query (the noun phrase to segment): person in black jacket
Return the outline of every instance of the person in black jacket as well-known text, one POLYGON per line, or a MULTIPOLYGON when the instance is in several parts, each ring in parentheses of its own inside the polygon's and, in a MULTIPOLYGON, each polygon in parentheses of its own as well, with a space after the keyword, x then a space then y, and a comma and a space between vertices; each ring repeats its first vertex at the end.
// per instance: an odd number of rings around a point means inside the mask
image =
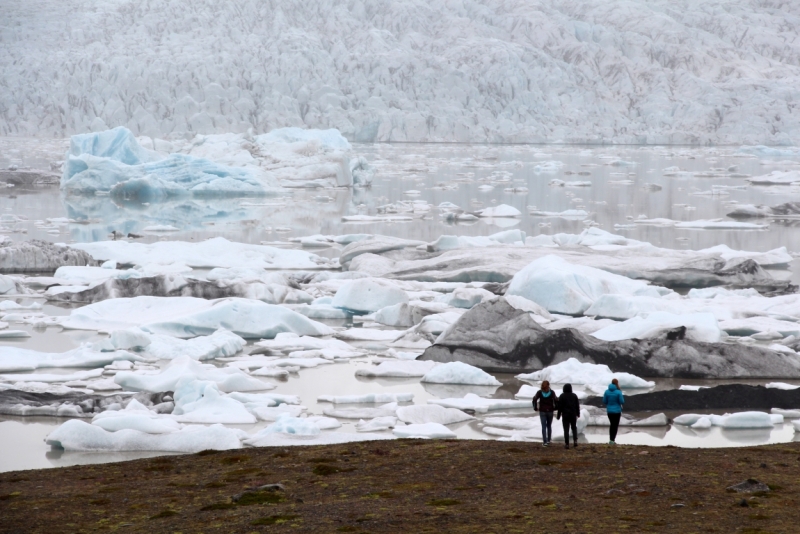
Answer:
POLYGON ((550 389, 549 381, 542 381, 541 389, 537 392, 533 398, 533 410, 539 412, 542 429, 543 446, 549 446, 552 435, 552 419, 558 405, 556 393, 550 389))
POLYGON ((564 384, 563 391, 558 400, 558 408, 557 419, 561 419, 563 425, 565 441, 565 448, 569 450, 570 427, 572 430, 574 442, 574 447, 578 447, 577 424, 577 420, 580 416, 580 410, 579 401, 577 395, 573 393, 571 384, 564 384))

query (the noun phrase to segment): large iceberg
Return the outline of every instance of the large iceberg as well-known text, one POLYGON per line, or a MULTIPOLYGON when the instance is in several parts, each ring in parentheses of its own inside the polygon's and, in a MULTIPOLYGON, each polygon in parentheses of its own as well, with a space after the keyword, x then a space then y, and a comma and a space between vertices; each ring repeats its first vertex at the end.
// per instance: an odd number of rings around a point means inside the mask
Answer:
POLYGON ((548 255, 532 262, 513 277, 506 294, 521 296, 539 304, 551 312, 573 315, 579 315, 586 311, 597 299, 606 294, 640 295, 658 297, 661 293, 658 289, 638 280, 634 280, 591 267, 572 264, 556 255, 548 255))
POLYGON ((143 202, 155 202, 186 195, 255 195, 265 193, 265 188, 252 171, 221 165, 206 159, 180 154, 165 156, 143 149, 129 130, 122 126, 109 131, 76 135, 72 137, 61 181, 61 189, 69 193, 90 194, 106 192, 119 199, 143 202))

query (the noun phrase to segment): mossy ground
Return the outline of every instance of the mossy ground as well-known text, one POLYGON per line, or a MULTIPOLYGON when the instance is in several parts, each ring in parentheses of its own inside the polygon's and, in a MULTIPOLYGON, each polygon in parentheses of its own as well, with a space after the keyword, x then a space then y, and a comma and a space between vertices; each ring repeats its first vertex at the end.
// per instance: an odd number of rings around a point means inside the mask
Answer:
POLYGON ((539 532, 599 533, 618 532, 800 532, 800 443, 736 449, 690 449, 587 445, 566 451, 558 445, 545 450, 540 445, 489 441, 440 441, 400 440, 329 446, 249 449, 147 459, 127 462, 0 474, 0 532, 147 532, 355 532, 465 532, 488 533, 539 532), (755 496, 730 493, 725 488, 750 478, 769 484, 773 491, 755 496), (273 483, 283 484, 286 492, 258 494, 234 503, 231 498, 251 487, 273 483))

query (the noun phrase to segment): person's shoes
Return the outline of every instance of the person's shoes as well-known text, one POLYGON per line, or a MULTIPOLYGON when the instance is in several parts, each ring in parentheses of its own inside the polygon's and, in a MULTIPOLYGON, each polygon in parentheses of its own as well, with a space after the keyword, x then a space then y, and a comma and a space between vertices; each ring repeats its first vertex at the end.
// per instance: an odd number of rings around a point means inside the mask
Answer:
POLYGON ((610 445, 616 445, 615 441, 612 440, 607 443, 610 445))
POLYGON ((568 443, 566 444, 565 445, 565 449, 567 449, 567 451, 570 447, 568 443))
POLYGON ((549 443, 547 442, 543 442, 542 446, 544 447, 548 447, 549 445, 549 443))
POLYGON ((578 446, 578 442, 576 441, 575 443, 574 441, 573 448, 577 448, 578 446))

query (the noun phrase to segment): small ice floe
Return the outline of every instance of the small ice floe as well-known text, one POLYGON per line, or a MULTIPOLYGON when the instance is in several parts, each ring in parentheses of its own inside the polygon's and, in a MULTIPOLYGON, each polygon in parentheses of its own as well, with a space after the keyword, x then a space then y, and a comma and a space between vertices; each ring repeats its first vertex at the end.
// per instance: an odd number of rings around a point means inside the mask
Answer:
POLYGON ((172 360, 157 374, 141 371, 124 371, 116 373, 114 381, 128 390, 157 392, 174 391, 180 380, 186 381, 190 379, 214 382, 221 391, 229 392, 236 391, 254 391, 272 389, 274 385, 251 377, 240 369, 231 367, 219 368, 209 364, 203 364, 196 361, 187 356, 182 356, 172 360))
POLYGON ((791 384, 780 382, 770 382, 765 385, 766 388, 774 389, 787 390, 794 390, 800 388, 800 385, 791 384))
POLYGON ((475 215, 481 218, 515 218, 521 216, 521 212, 517 209, 511 206, 505 204, 501 204, 494 207, 485 208, 476 212, 475 215))
POLYGON ((800 171, 795 170, 789 171, 777 171, 777 170, 765 175, 745 179, 752 185, 800 185, 800 171))
POLYGON ((395 401, 375 408, 369 407, 343 408, 336 407, 323 409, 323 414, 330 417, 346 419, 372 419, 377 417, 396 416, 398 409, 398 405, 395 401))
POLYGON ((558 187, 591 187, 593 182, 589 181, 566 181, 558 179, 552 179, 547 185, 558 187))
POLYGON ((180 229, 171 225, 151 225, 142 229, 143 232, 156 233, 167 233, 179 231, 180 229))

